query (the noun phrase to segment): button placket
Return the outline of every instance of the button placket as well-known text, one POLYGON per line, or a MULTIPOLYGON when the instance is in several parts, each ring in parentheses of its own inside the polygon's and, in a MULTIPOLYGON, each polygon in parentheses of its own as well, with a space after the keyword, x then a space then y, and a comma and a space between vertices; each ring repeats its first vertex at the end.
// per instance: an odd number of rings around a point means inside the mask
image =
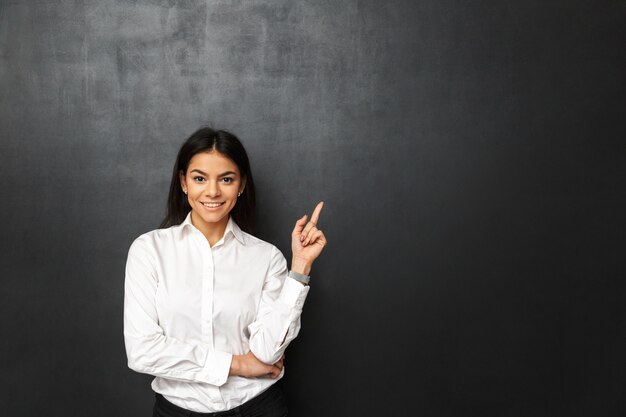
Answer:
MULTIPOLYGON (((225 239, 225 235, 210 249, 211 265, 211 288, 214 289, 215 277, 215 264, 213 254, 217 251, 221 250, 220 248, 224 245, 225 239)), ((217 393, 215 402, 219 403, 221 409, 226 409, 226 402, 223 396, 222 387, 217 387, 217 393)), ((212 316, 214 307, 211 308, 211 318, 212 316)), ((212 339, 213 344, 213 348, 215 348, 214 339, 212 339)), ((211 334, 213 334, 213 328, 211 325, 211 334)), ((212 307, 213 305, 213 297, 211 297, 212 303, 211 301, 212 307)))
POLYGON ((203 242, 202 257, 203 261, 202 274, 202 310, 201 314, 202 330, 202 334, 205 342, 214 349, 213 328, 213 322, 212 318, 213 314, 213 260, 210 246, 203 236, 203 242))
MULTIPOLYGON (((214 273, 212 253, 210 246, 203 234, 199 233, 197 236, 201 250, 202 262, 202 267, 201 278, 202 282, 201 289, 201 329, 203 341, 213 349, 215 348, 213 334, 213 275, 214 273)), ((212 402, 216 404, 222 404, 223 402, 218 387, 212 387, 207 394, 212 402)))

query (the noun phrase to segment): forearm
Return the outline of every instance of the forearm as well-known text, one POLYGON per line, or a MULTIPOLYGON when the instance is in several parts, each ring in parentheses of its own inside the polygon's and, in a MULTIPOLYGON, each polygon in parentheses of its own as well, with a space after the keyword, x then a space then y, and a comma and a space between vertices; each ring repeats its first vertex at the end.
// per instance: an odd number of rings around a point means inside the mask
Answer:
POLYGON ((267 299, 262 303, 254 323, 249 326, 250 335, 249 348, 263 363, 272 364, 279 360, 287 346, 298 334, 300 327, 300 317, 305 299, 310 287, 293 278, 286 277, 281 292, 276 300, 267 299))
POLYGON ((187 382, 201 382, 219 386, 226 382, 231 361, 231 353, 214 350, 207 346, 198 345, 184 342, 161 335, 144 336, 130 335, 128 330, 125 334, 125 342, 129 367, 137 372, 144 373, 164 378, 187 382))
POLYGON ((255 377, 264 376, 277 377, 281 372, 283 365, 283 357, 275 364, 267 364, 260 361, 252 352, 248 352, 246 355, 233 355, 231 365, 230 364, 229 376, 255 377))
POLYGON ((293 259, 292 257, 291 269, 292 271, 297 272, 304 275, 310 275, 310 273, 312 265, 311 263, 302 259, 294 257, 293 259))

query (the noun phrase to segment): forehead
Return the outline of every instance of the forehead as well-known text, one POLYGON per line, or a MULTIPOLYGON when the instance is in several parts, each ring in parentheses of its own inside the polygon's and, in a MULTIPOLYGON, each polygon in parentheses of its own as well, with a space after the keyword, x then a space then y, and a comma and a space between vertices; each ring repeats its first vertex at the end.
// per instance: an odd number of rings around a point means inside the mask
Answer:
POLYGON ((188 171, 195 169, 197 169, 210 174, 220 174, 227 171, 233 171, 239 174, 239 170, 237 166, 231 159, 216 151, 210 152, 200 152, 192 157, 189 164, 188 171))

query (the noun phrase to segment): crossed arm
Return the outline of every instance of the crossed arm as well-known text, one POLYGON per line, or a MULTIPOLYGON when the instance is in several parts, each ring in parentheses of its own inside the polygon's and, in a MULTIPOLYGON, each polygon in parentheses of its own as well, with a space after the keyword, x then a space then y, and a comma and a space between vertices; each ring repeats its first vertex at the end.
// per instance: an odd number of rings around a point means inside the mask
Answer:
POLYGON ((175 380, 201 382, 222 386, 230 375, 237 375, 247 377, 266 376, 276 378, 282 372, 285 348, 297 336, 300 326, 300 315, 309 287, 287 276, 287 267, 285 258, 277 248, 272 247, 272 259, 269 272, 263 287, 260 304, 255 321, 248 326, 250 351, 243 356, 217 350, 206 344, 185 342, 165 335, 159 324, 155 301, 157 286, 155 255, 144 241, 136 240, 129 250, 126 268, 124 308, 124 335, 129 367, 135 371, 175 380))

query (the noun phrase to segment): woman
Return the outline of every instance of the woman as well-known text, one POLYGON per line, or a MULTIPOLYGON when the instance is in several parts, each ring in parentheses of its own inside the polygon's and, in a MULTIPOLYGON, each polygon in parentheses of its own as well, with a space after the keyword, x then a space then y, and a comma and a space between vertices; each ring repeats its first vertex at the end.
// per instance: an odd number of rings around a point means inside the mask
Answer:
POLYGON ((203 128, 191 135, 180 149, 173 172, 167 205, 167 214, 160 228, 143 234, 134 240, 130 247, 126 266, 124 312, 124 335, 129 368, 155 376, 152 385, 156 398, 152 416, 283 416, 287 414, 284 394, 278 382, 284 375, 284 351, 299 332, 302 308, 309 290, 308 281, 312 264, 327 243, 324 234, 316 227, 323 204, 318 203, 308 223, 306 214, 296 222, 292 234, 292 263, 288 272, 286 258, 275 246, 254 236, 255 189, 247 154, 239 140, 229 132, 203 128))

